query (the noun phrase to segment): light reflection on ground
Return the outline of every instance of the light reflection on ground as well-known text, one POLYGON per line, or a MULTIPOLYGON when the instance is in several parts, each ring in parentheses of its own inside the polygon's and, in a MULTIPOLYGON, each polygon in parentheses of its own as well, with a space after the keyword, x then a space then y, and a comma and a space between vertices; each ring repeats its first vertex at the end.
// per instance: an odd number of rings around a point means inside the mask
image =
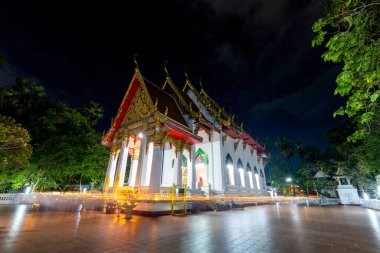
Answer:
POLYGON ((221 212, 207 212, 180 217, 172 216, 165 216, 154 218, 135 216, 130 220, 125 220, 123 216, 107 215, 93 211, 80 213, 76 212, 42 212, 25 205, 11 206, 0 206, 0 252, 215 252, 219 253, 226 252, 380 252, 380 212, 357 207, 327 207, 279 204, 263 206, 251 207, 242 210, 233 210, 221 212))

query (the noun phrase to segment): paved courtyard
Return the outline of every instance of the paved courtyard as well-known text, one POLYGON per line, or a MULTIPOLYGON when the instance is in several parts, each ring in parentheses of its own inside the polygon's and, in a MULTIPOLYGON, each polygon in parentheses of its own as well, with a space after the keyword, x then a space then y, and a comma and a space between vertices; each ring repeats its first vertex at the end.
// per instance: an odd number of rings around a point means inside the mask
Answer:
POLYGON ((380 252, 380 212, 358 207, 312 207, 282 204, 244 208, 244 211, 234 210, 222 212, 208 212, 182 217, 165 216, 154 218, 135 216, 129 221, 111 215, 107 215, 92 211, 87 213, 37 212, 26 206, 0 206, 0 252, 138 252, 288 252, 380 252))

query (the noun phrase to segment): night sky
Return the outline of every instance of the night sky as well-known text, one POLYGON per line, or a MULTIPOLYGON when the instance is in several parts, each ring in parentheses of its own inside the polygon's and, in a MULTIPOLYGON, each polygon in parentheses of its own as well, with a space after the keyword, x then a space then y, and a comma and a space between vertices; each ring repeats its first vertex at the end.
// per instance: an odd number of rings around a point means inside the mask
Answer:
POLYGON ((94 1, 86 3, 63 1, 52 1, 42 4, 32 1, 21 3, 17 1, 1 1, 0 6, 0 54, 6 58, 8 65, 0 71, 0 86, 11 85, 15 76, 24 76, 43 84, 50 96, 74 105, 79 105, 94 99, 106 109, 105 117, 98 127, 102 131, 107 129, 111 118, 115 115, 134 72, 133 56, 137 53, 140 69, 146 78, 161 86, 165 80, 164 63, 168 59, 168 68, 176 85, 182 88, 184 83, 184 69, 187 65, 190 79, 197 88, 201 76, 204 88, 218 103, 234 114, 238 121, 243 121, 246 131, 259 140, 265 137, 290 136, 294 141, 299 140, 324 148, 328 147, 324 132, 339 121, 331 115, 343 100, 334 96, 335 79, 340 69, 339 65, 323 62, 320 56, 324 48, 311 48, 312 33, 311 28, 314 21, 323 15, 324 1, 302 0, 239 0, 147 1, 124 1, 123 5, 112 1, 102 1, 99 5, 94 1))

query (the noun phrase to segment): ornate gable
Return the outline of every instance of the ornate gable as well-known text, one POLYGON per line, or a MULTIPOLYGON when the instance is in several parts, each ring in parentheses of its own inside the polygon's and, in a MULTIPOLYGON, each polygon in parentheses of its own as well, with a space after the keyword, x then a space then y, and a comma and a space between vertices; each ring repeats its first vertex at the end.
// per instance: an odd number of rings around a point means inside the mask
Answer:
POLYGON ((125 115, 123 120, 122 125, 137 121, 143 119, 150 117, 155 110, 154 111, 154 106, 151 101, 151 99, 143 83, 138 87, 138 88, 125 115))

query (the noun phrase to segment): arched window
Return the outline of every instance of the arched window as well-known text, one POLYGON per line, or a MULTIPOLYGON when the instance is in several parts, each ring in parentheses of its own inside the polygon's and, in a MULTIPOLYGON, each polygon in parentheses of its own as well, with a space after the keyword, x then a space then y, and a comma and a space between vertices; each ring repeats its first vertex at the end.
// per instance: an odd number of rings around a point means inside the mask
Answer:
POLYGON ((227 154, 226 158, 225 159, 225 163, 227 170, 228 180, 228 184, 231 185, 235 185, 234 178, 234 173, 233 160, 231 156, 229 155, 231 154, 227 154))
POLYGON ((240 158, 239 158, 237 163, 238 169, 243 169, 243 164, 240 158))
POLYGON ((249 184, 250 188, 253 188, 253 178, 252 171, 251 167, 249 163, 247 163, 246 168, 248 175, 249 180, 249 184))
POLYGON ((207 174, 208 156, 203 150, 199 148, 195 154, 195 158, 196 178, 196 182, 200 184, 198 185, 201 187, 205 187, 203 186, 207 185, 207 174))
POLYGON ((240 158, 239 157, 237 164, 238 169, 240 177, 240 185, 241 187, 245 187, 245 182, 244 171, 244 167, 242 162, 240 158))
POLYGON ((247 173, 248 172, 252 172, 252 171, 251 167, 249 163, 247 163, 246 168, 247 173))

